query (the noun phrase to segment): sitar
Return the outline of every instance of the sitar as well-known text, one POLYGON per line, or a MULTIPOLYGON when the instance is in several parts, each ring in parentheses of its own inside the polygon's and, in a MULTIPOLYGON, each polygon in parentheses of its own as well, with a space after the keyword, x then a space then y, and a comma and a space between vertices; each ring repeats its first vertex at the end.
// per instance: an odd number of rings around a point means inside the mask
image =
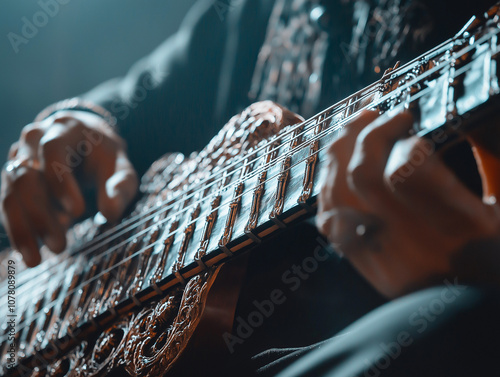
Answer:
MULTIPOLYGON (((221 325, 212 325, 213 332, 220 342, 222 328, 231 329, 239 278, 224 268, 236 265, 239 258, 285 229, 315 214, 317 196, 325 176, 326 150, 352 118, 366 108, 382 113, 410 109, 418 119, 412 132, 433 141, 436 147, 464 137, 470 129, 493 118, 497 113, 500 89, 499 36, 500 4, 481 16, 472 18, 456 36, 407 64, 387 70, 380 80, 328 108, 306 121, 268 101, 255 103, 230 120, 201 152, 187 156, 171 153, 157 160, 142 178, 139 199, 119 224, 108 224, 99 214, 73 226, 68 232, 68 248, 60 255, 51 255, 35 268, 25 269, 17 251, 7 250, 1 254, 1 288, 0 373, 9 376, 85 376, 104 375, 121 367, 133 376, 168 375, 196 341, 197 332, 214 306, 230 309, 215 316, 221 325), (220 287, 230 291, 221 294, 220 287)), ((489 152, 478 150, 478 157, 488 161, 489 152)), ((490 181, 486 190, 497 188, 497 182, 490 181)))

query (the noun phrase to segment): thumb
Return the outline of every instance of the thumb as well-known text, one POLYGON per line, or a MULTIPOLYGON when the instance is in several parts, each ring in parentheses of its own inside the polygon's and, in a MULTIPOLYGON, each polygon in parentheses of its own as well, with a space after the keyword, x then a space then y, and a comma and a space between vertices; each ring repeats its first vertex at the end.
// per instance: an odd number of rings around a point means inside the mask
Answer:
POLYGON ((138 185, 138 179, 136 171, 126 156, 124 152, 118 152, 114 170, 100 178, 98 184, 98 209, 108 221, 113 222, 118 221, 127 207, 132 201, 137 193, 138 185))

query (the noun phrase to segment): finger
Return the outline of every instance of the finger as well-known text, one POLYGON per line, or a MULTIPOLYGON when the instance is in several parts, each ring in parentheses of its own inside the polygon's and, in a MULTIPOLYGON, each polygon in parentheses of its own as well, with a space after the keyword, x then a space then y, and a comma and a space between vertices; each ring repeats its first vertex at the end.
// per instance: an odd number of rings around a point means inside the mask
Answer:
POLYGON ((351 157, 356 140, 360 132, 378 117, 377 113, 373 111, 364 111, 346 125, 340 137, 332 143, 328 150, 328 155, 329 159, 327 169, 327 175, 323 184, 319 197, 318 215, 316 218, 316 224, 321 233, 327 236, 332 228, 330 212, 333 209, 339 207, 348 207, 363 210, 364 208, 356 197, 349 188, 346 181, 346 169, 351 157))
POLYGON ((39 168, 39 158, 38 153, 39 143, 44 134, 46 127, 43 127, 37 124, 27 124, 22 130, 20 138, 18 144, 16 154, 16 159, 26 159, 30 161, 35 168, 39 168))
POLYGON ((10 160, 14 159, 17 154, 17 152, 19 148, 19 142, 14 142, 11 146, 8 153, 8 160, 10 160))
POLYGON ((374 236, 379 229, 381 225, 375 216, 367 214, 349 207, 337 208, 327 212, 323 212, 320 216, 327 216, 328 220, 326 222, 330 228, 324 233, 336 250, 351 257, 357 251, 363 250, 369 246, 372 249, 379 249, 374 236))
POLYGON ((25 146, 29 146, 32 148, 37 149, 40 141, 43 136, 48 128, 47 124, 43 125, 39 123, 32 123, 27 125, 22 129, 20 137, 19 142, 20 147, 25 146))
POLYGON ((428 224, 451 234, 455 234, 460 230, 468 234, 480 229, 491 234, 497 233, 497 215, 495 206, 486 204, 463 184, 459 179, 446 165, 438 155, 429 153, 427 141, 415 137, 397 142, 384 174, 386 182, 393 192, 396 199, 415 214, 426 218, 428 224))
POLYGON ((39 264, 41 260, 40 254, 35 234, 25 213, 21 204, 21 201, 13 191, 11 191, 3 198, 2 202, 3 218, 5 229, 14 248, 21 253, 25 262, 28 267, 33 267, 39 264))
POLYGON ((320 208, 324 208, 327 211, 336 205, 346 205, 355 206, 358 202, 348 188, 345 180, 346 174, 346 168, 353 152, 353 146, 355 145, 356 139, 359 133, 378 116, 376 112, 372 111, 364 111, 358 116, 345 126, 340 137, 331 144, 328 150, 328 155, 329 159, 327 168, 328 174, 326 178, 320 194, 320 208))
POLYGON ((385 116, 379 118, 359 133, 351 160, 347 168, 347 175, 346 180, 349 187, 364 204, 378 213, 382 213, 393 206, 393 200, 384 180, 384 171, 395 142, 401 138, 407 136, 413 124, 413 118, 411 114, 407 112, 403 112, 391 117, 385 116))
POLYGON ((108 166, 101 164, 97 172, 98 200, 98 209, 109 221, 116 222, 120 218, 127 207, 132 201, 137 193, 138 185, 138 178, 133 166, 123 151, 118 152, 115 160, 108 166))
POLYGON ((47 181, 50 191, 60 204, 64 210, 74 218, 81 216, 85 209, 85 202, 77 181, 74 175, 74 169, 78 168, 83 162, 83 157, 76 152, 76 144, 75 137, 61 129, 62 126, 55 125, 41 138, 39 152, 40 168, 43 172, 47 181))
POLYGON ((27 175, 26 185, 16 187, 16 194, 18 198, 22 198, 23 209, 29 222, 36 233, 43 241, 46 246, 55 253, 60 253, 65 249, 66 243, 65 231, 63 226, 58 220, 49 195, 47 186, 44 180, 41 172, 31 169, 27 175))

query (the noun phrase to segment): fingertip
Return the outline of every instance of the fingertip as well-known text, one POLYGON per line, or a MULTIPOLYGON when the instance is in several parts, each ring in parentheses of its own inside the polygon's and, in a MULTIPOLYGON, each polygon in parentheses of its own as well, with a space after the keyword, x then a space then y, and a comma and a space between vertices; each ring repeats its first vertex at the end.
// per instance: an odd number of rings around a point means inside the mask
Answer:
POLYGON ((123 213, 128 203, 126 202, 125 198, 121 195, 117 195, 113 197, 107 197, 100 201, 98 206, 99 210, 106 219, 111 222, 114 223, 118 221, 123 213))
POLYGON ((43 240, 44 244, 53 252, 57 254, 61 253, 65 250, 66 246, 66 239, 64 235, 58 235, 60 234, 56 235, 49 235, 44 237, 43 240))
POLYGON ((41 256, 39 250, 32 250, 25 248, 20 248, 19 251, 23 257, 24 262, 29 268, 35 267, 40 264, 41 260, 41 256))
POLYGON ((127 207, 132 201, 138 189, 138 180, 135 171, 131 170, 125 170, 114 174, 114 175, 107 180, 104 188, 99 196, 99 209, 101 212, 108 220, 113 222, 118 221, 127 207))

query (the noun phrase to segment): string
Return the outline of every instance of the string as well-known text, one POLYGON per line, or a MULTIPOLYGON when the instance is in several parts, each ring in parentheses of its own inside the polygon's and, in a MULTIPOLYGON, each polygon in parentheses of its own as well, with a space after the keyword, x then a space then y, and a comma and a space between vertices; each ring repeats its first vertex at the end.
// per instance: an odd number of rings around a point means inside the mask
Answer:
MULTIPOLYGON (((170 216, 161 220, 162 221, 155 223, 153 227, 146 228, 136 233, 131 237, 125 240, 124 240, 110 248, 108 248, 106 252, 98 255, 93 256, 93 258, 99 257, 100 258, 108 254, 125 245, 131 241, 136 238, 138 239, 142 236, 147 233, 155 226, 160 226, 164 223, 170 220, 170 218, 177 216, 186 211, 187 211, 195 205, 200 203, 204 200, 199 200, 199 201, 191 203, 188 207, 184 208, 177 212, 173 214, 169 214, 170 216)), ((255 170, 250 174, 245 177, 245 178, 249 179, 267 168, 273 164, 271 163, 262 166, 255 170)), ((40 282, 33 279, 29 279, 30 284, 40 286, 40 282)), ((226 188, 229 192, 233 186, 234 188, 234 182, 226 188)), ((144 222, 146 222, 155 216, 155 213, 148 218, 146 218, 144 222)), ((220 207, 225 206, 228 202, 224 200, 220 207)), ((52 265, 51 268, 57 268, 59 264, 52 265)), ((280 159, 275 159, 275 163, 279 163, 280 159)), ((46 273, 47 269, 41 271, 41 273, 46 273)), ((84 252, 77 255, 85 256, 84 252)), ((320 123, 322 124, 330 119, 327 119, 320 123)), ((181 227, 175 231, 180 231, 183 229, 181 227)), ((97 248, 103 245, 96 245, 97 248)), ((231 202, 234 198, 229 198, 231 202)), ((90 263, 92 260, 91 258, 88 262, 90 263)), ((276 148, 271 151, 277 150, 276 148)), ((122 236, 119 233, 118 236, 122 236)), ((67 256, 71 257, 72 255, 67 256)))
MULTIPOLYGON (((148 212, 140 214, 131 219, 138 219, 144 221, 132 224, 129 228, 123 227, 122 232, 117 234, 116 230, 120 230, 118 225, 110 230, 115 231, 115 238, 105 238, 103 243, 92 245, 95 239, 86 244, 79 249, 75 249, 72 254, 77 253, 85 255, 89 254, 124 234, 125 233, 134 229, 152 219, 163 211, 163 214, 178 204, 178 199, 188 200, 202 191, 206 190, 227 177, 221 174, 222 171, 215 172, 221 176, 207 185, 187 195, 185 194, 194 188, 189 188, 181 192, 175 197, 168 200, 148 210, 150 214, 147 218, 148 212), (165 208, 161 208, 165 205, 171 204, 165 208)), ((274 142, 278 141, 278 139, 293 132, 298 128, 309 124, 313 126, 322 125, 339 113, 335 113, 319 122, 312 123, 323 114, 328 112, 328 109, 323 112, 308 120, 295 125, 293 129, 289 130, 272 141, 255 151, 251 151, 250 156, 256 153, 260 150, 267 148, 274 142)), ((249 157, 246 154, 244 157, 228 166, 233 166, 245 161, 249 157)), ((280 149, 283 144, 281 144, 266 152, 268 154, 272 153, 280 149)), ((228 176, 237 173, 245 167, 241 166, 227 174, 228 176)), ((258 168, 264 170, 268 167, 276 163, 276 159, 267 165, 264 165, 258 168)), ((304 134, 310 131, 309 127, 293 138, 299 138, 304 134)), ((170 216, 175 216, 190 209, 186 207, 170 216)), ((247 163, 252 164, 264 156, 261 155, 247 163)), ((350 105, 356 104, 364 98, 360 98, 350 105)), ((204 199, 200 199, 198 202, 194 202, 190 206, 194 204, 201 203, 204 199)), ((213 178, 212 175, 205 179, 205 182, 213 178)), ((122 242, 127 242, 135 238, 132 237, 122 242)), ((228 186, 223 189, 229 190, 233 187, 228 186)), ((48 268, 54 268, 58 265, 53 265, 48 268)), ((26 270, 22 272, 25 273, 33 270, 26 270)), ((283 140, 284 144, 290 140, 283 140)), ((224 167, 225 170, 229 167, 224 167)), ((151 229, 149 227, 146 231, 151 229)))
MULTIPOLYGON (((83 249, 91 246, 93 243, 106 238, 109 233, 115 232, 121 228, 125 227, 132 222, 134 222, 137 218, 141 219, 146 214, 142 213, 123 222, 105 232, 81 247, 83 249)), ((427 53, 427 56, 431 56, 438 53, 445 48, 448 50, 452 47, 455 42, 452 38, 451 40, 450 40, 444 42, 427 53)), ((379 81, 373 84, 337 104, 334 105, 320 114, 320 115, 332 110, 336 107, 347 104, 350 99, 363 92, 367 91, 375 85, 379 84, 379 81)), ((415 63, 422 58, 418 57, 404 66, 394 71, 393 74, 400 72, 415 64, 415 63)), ((489 38, 499 31, 494 31, 483 36, 476 44, 489 38)), ((149 209, 153 212, 157 210, 156 216, 162 209, 163 203, 149 209)), ((299 126, 309 123, 319 116, 318 115, 297 125, 295 129, 299 126)), ((234 164, 226 166, 222 171, 229 169, 232 165, 237 164, 242 162, 242 160, 237 160, 234 164)), ((292 129, 279 136, 279 138, 286 136, 291 132, 295 131, 292 129)), ((181 192, 176 198, 182 197, 181 196, 186 193, 181 192)), ((468 50, 462 51, 460 56, 469 51, 468 50)), ((205 181, 211 180, 212 176, 209 176, 205 181)), ((96 249, 95 248, 87 252, 89 253, 96 249)), ((135 225, 143 225, 141 224, 132 224, 132 227, 135 225)), ((469 50, 473 48, 473 46, 469 46, 469 50)), ((267 148, 266 144, 261 148, 267 148)), ((101 243, 97 248, 103 245, 101 243)), ((133 228, 129 228, 128 230, 134 229, 133 228)), ((203 181, 199 184, 205 183, 203 181)), ((361 100, 362 96, 358 99, 361 100)), ((170 200, 174 200, 174 197, 170 200)))
MULTIPOLYGON (((421 77, 420 79, 422 79, 421 77)), ((323 121, 323 123, 324 123, 324 122, 323 121)))
MULTIPOLYGON (((75 288, 51 303, 43 306, 31 321, 32 322, 44 314, 43 309, 47 310, 54 306, 59 302, 85 286, 95 281, 112 270, 137 257, 152 247, 159 245, 163 240, 163 238, 150 244, 126 257, 114 265, 100 272, 93 277, 81 283, 75 288)), ((337 126, 322 131, 323 135, 318 134, 316 136, 318 140, 342 128, 345 123, 347 123, 360 112, 371 107, 375 107, 379 102, 383 102, 382 99, 370 104, 354 113, 349 117, 341 120, 337 126)), ((433 90, 433 88, 428 88, 421 91, 411 98, 409 102, 413 102, 433 90)), ((230 201, 223 204, 216 208, 217 210, 225 205, 227 205, 235 199, 243 196, 249 193, 254 188, 252 188, 231 199, 230 201)), ((287 171, 297 166, 308 159, 309 155, 308 156, 287 168, 283 171, 287 171)), ((264 183, 268 182, 279 176, 283 172, 282 170, 265 181, 264 183)), ((318 154, 329 147, 329 145, 327 145, 310 155, 317 155, 318 154)), ((180 228, 166 235, 169 237, 182 229, 180 228)), ((21 327, 20 331, 30 324, 26 323, 21 327)), ((105 257, 109 252, 105 254, 99 255, 98 257, 105 257)))
MULTIPOLYGON (((358 95, 369 90, 380 82, 376 82, 335 105, 315 116, 294 126, 297 126, 278 136, 278 139, 283 138, 293 132, 294 132, 297 127, 308 124, 321 115, 330 111, 337 107, 347 104, 349 100, 358 95)), ((146 214, 142 213, 123 222, 103 233, 88 243, 85 247, 92 245, 92 243, 104 238, 110 233, 120 229, 120 227, 124 227, 131 222, 137 219, 141 219, 146 214)), ((427 55, 431 55, 432 53, 441 49, 446 46, 450 45, 454 41, 452 40, 443 43, 430 51, 427 55)), ((218 174, 222 173, 233 166, 242 162, 246 156, 225 167, 220 171, 216 173, 218 174)), ((391 73, 394 74, 410 66, 420 59, 418 57, 406 65, 391 73)), ((257 150, 253 151, 249 155, 255 154, 259 151, 268 147, 268 143, 257 150)), ((158 210, 159 213, 162 210, 161 205, 149 209, 152 211, 158 210)), ((212 179, 212 174, 203 181, 198 184, 202 184, 212 179)), ((174 200, 181 197, 186 192, 182 191, 177 197, 170 199, 174 200)), ((486 39, 490 35, 486 35, 481 39, 486 39)), ((364 98, 358 98, 355 103, 364 98)), ((198 192, 193 192, 191 196, 195 195, 198 192)), ((238 172, 236 170, 230 173, 231 174, 238 172)), ((203 188, 207 188, 211 186, 206 186, 203 188)), ((185 200, 190 198, 189 195, 185 200)), ((165 205, 169 203, 161 203, 165 205)), ((491 33, 492 36, 495 33, 491 33)))
MULTIPOLYGON (((102 272, 93 279, 89 281, 82 282, 79 287, 80 288, 90 283, 94 280, 100 277, 105 273, 117 267, 123 263, 119 263, 118 265, 112 266, 106 270, 102 272)), ((103 257, 116 249, 116 247, 113 248, 104 254, 105 255, 101 254, 94 257, 104 258, 103 257)), ((328 129, 327 128, 328 132, 333 132, 340 127, 337 123, 337 127, 328 129)), ((339 124, 341 125, 347 122, 348 118, 344 118, 339 124)), ((131 258, 135 257, 143 251, 139 251, 130 257, 131 258)), ((144 229, 139 235, 139 236, 146 232, 150 230, 150 229, 144 229)), ((314 139, 319 139, 324 136, 321 134, 314 139)), ((228 204, 225 201, 219 208, 228 204)), ((419 92, 420 97, 426 93, 419 92)), ((280 162, 278 161, 273 161, 274 165, 280 162)), ((266 168, 272 164, 268 164, 263 166, 266 168)), ((230 198, 229 202, 235 199, 234 198, 230 198)), ((411 81, 407 86, 412 85, 411 81)), ((399 90, 404 91, 404 87, 399 90)), ((416 100, 416 97, 411 100, 413 101, 416 100)), ((312 139, 307 142, 312 143, 312 139)), ((249 192, 247 191, 241 195, 243 195, 249 192)), ((384 100, 382 97, 379 102, 384 100)), ((282 159, 287 157, 285 154, 282 159)), ((254 174, 259 174, 259 172, 255 172, 254 174)), ((167 221, 169 219, 165 219, 163 222, 167 221)), ((148 245, 147 249, 152 246, 148 245)), ((181 230, 181 228, 176 231, 176 232, 181 230)), ((371 104, 367 106, 374 106, 371 104)), ((169 236, 174 233, 173 231, 169 236)), ((421 81, 422 77, 419 78, 421 81)), ((122 246, 118 245, 117 247, 122 246)))
MULTIPOLYGON (((123 230, 128 224, 132 223, 139 218, 139 223, 133 223, 130 227, 116 237, 120 236, 125 232, 129 231, 143 224, 158 215, 162 210, 166 211, 172 208, 161 208, 166 204, 172 202, 171 207, 176 205, 176 199, 184 198, 185 201, 196 195, 202 190, 208 189, 222 179, 224 179, 222 173, 235 165, 242 163, 248 157, 268 147, 271 143, 284 138, 301 126, 305 126, 316 120, 324 114, 337 108, 341 111, 343 110, 342 106, 351 106, 364 99, 361 95, 354 103, 348 104, 349 100, 361 94, 366 93, 381 82, 376 82, 326 110, 319 114, 309 119, 294 126, 287 131, 280 135, 274 140, 265 144, 256 150, 231 163, 220 171, 216 172, 222 176, 206 186, 193 192, 186 197, 186 191, 193 190, 193 188, 180 192, 177 196, 157 205, 152 207, 145 213, 141 213, 112 228, 90 241, 80 248, 80 250, 76 249, 73 251, 82 253, 82 250, 88 249, 84 253, 84 255, 91 253, 100 247, 113 240, 108 238, 108 234, 119 231, 121 227, 123 230), (106 242, 90 247, 95 243, 102 239, 106 242), (153 213, 150 217, 144 218, 148 211, 153 213), (140 222, 141 218, 144 221, 140 222)), ((447 41, 430 52, 437 51, 453 42, 447 41)), ((393 74, 410 66, 419 59, 418 58, 403 67, 393 72, 393 74)), ((198 183, 200 185, 213 179, 213 175, 211 173, 205 180, 198 183)), ((243 167, 243 166, 229 173, 229 175, 238 173, 243 167)), ((310 130, 306 128, 302 133, 296 136, 296 139, 310 130)), ((332 116, 326 119, 326 121, 337 114, 332 114, 332 116)), ((481 39, 485 39, 490 36, 486 35, 481 39)), ((461 51, 462 55, 469 51, 461 51)), ((280 144, 273 151, 280 148, 280 144)), ((258 157, 251 162, 257 161, 258 157)), ((288 140, 282 140, 285 142, 288 140)))
MULTIPOLYGON (((93 282, 109 272, 141 254, 147 250, 160 244, 164 238, 167 238, 182 230, 182 228, 179 228, 170 233, 165 237, 154 242, 126 257, 107 269, 100 272, 91 278, 86 280, 71 290, 67 291, 65 295, 52 302, 41 307, 39 311, 32 317, 31 322, 37 320, 46 310, 51 308, 56 305, 58 301, 61 301, 75 292, 83 288, 87 285, 93 282)), ((226 202, 215 209, 216 210, 245 195, 249 193, 252 189, 250 189, 237 196, 233 197, 229 202, 226 202)), ((288 170, 307 160, 307 158, 305 158, 285 170, 288 170)), ((267 179, 264 183, 268 182, 282 173, 280 172, 267 179)), ((102 258, 108 255, 112 251, 107 251, 104 253, 96 257, 102 258)), ((25 326, 20 326, 20 331, 30 324, 26 323, 25 322, 25 326)), ((313 154, 321 152, 325 147, 323 147, 313 154)), ((335 130, 331 129, 329 130, 333 132, 335 130)), ((196 221, 194 219, 191 223, 196 221)), ((41 290, 45 290, 43 287, 41 290)))
MULTIPOLYGON (((123 263, 123 261, 115 265, 110 267, 93 278, 85 282, 83 282, 75 289, 79 289, 97 279, 106 273, 117 267, 123 263)), ((329 132, 333 132, 340 128, 344 124, 360 111, 363 109, 360 109, 359 111, 347 118, 342 119, 335 127, 324 130, 329 132)), ((133 258, 151 247, 149 244, 145 249, 140 250, 136 252, 127 259, 133 258)), ((294 131, 300 126, 308 123, 312 120, 314 120, 319 116, 315 116, 310 120, 303 122, 296 126, 294 130, 290 130, 289 133, 294 131)), ((392 95, 396 92, 401 92, 407 89, 404 87, 399 88, 388 94, 392 95)), ((441 69, 445 68, 452 61, 447 61, 446 63, 436 67, 436 68, 441 69)), ((263 166, 263 168, 267 168, 272 165, 279 163, 280 162, 275 160, 268 164, 263 166)), ((419 81, 425 78, 424 75, 414 79, 414 81, 419 81)), ((383 96, 385 97, 380 98, 376 103, 385 101, 387 96, 383 96)), ((324 136, 322 132, 321 134, 316 137, 316 139, 322 138, 324 136)), ((298 164, 303 162, 305 160, 301 160, 296 164, 290 167, 290 169, 298 164)), ((427 94, 422 91, 417 94, 421 96, 427 94)), ((409 82, 406 86, 407 88, 412 85, 415 83, 409 82)), ((274 178, 282 172, 279 173, 267 180, 266 182, 274 178)), ((322 122, 323 123, 330 119, 334 114, 329 117, 322 122)), ((223 206, 229 204, 226 202, 217 208, 219 208, 223 206)), ((66 294, 66 298, 70 294, 74 292, 74 290, 66 294)), ((372 103, 366 107, 371 107, 376 106, 372 103)), ((94 257, 102 257, 105 255, 101 254, 94 257)), ((246 191, 239 196, 244 195, 250 191, 246 191)), ((150 230, 151 228, 145 229, 142 233, 150 230)), ((417 99, 416 97, 411 99, 412 102, 417 99)), ((309 129, 303 131, 302 134, 309 131, 309 129)), ((236 198, 231 198, 229 202, 233 201, 236 198)), ((434 73, 429 70, 427 73, 429 74, 434 73)), ((321 148, 317 153, 318 153, 325 148, 321 148)), ((337 107, 335 105, 330 108, 331 109, 337 107)), ((327 110, 322 113, 323 114, 329 112, 327 110)), ((309 144, 314 140, 308 140, 309 144)), ((179 229, 171 233, 172 234, 180 230, 179 229)), ((280 157, 286 158, 287 156, 285 155, 280 157)), ((167 221, 169 219, 165 219, 163 222, 167 221)), ((364 98, 360 98, 356 101, 363 99, 364 98)), ((55 300, 54 304, 59 300, 55 300)), ((109 251, 105 254, 107 254, 112 251, 109 251)), ((363 90, 366 92, 368 89, 363 90)), ((255 161, 259 158, 252 160, 255 161)), ((373 85, 369 87, 367 88, 373 87, 373 85)), ((319 125, 317 123, 313 125, 319 125)), ((300 137, 298 135, 294 137, 300 137)), ((284 134, 280 136, 285 136, 284 134)), ((282 147, 280 145, 278 148, 282 147)), ((353 95, 351 98, 355 96, 353 95)), ((259 173, 254 173, 257 174, 259 173)), ((192 220, 195 221, 197 220, 192 220)), ((161 241, 156 241, 159 242, 161 241)))

